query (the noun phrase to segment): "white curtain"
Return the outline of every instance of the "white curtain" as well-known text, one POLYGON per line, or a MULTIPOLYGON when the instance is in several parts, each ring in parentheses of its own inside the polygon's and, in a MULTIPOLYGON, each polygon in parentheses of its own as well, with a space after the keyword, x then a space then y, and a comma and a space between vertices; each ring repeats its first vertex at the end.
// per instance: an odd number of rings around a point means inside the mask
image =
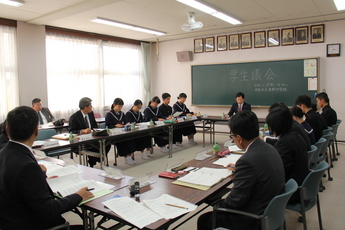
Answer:
POLYGON ((133 103, 136 99, 144 100, 144 94, 143 77, 141 69, 142 68, 141 61, 141 49, 139 45, 116 42, 108 41, 110 42, 103 42, 104 77, 104 88, 105 108, 109 109, 114 99, 118 97, 124 99, 124 106, 122 110, 123 112, 127 112, 132 107, 133 103))
POLYGON ((84 38, 80 37, 51 33, 47 33, 46 40, 47 68, 47 83, 49 108, 52 112, 57 120, 59 118, 64 118, 68 120, 71 115, 78 110, 79 100, 83 97, 88 97, 92 99, 93 111, 101 114, 103 106, 103 80, 101 46, 101 40, 84 38))
POLYGON ((8 112, 19 105, 18 80, 17 55, 17 53, 16 46, 17 48, 16 39, 16 27, 0 26, 0 122, 4 121, 6 117, 8 112))
POLYGON ((145 104, 149 102, 151 99, 150 87, 151 85, 151 58, 150 60, 151 54, 151 45, 147 43, 141 43, 141 63, 142 69, 141 67, 143 79, 144 84, 143 85, 145 90, 144 93, 144 97, 143 99, 145 104))

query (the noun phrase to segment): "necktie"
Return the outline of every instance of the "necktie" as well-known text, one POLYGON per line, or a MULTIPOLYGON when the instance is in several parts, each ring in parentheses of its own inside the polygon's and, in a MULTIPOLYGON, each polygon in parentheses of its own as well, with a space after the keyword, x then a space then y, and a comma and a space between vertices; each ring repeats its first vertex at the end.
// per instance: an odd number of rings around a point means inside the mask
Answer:
POLYGON ((39 117, 39 124, 42 125, 43 124, 43 120, 41 115, 39 111, 38 113, 39 117))
POLYGON ((88 120, 88 116, 86 114, 85 118, 86 128, 90 128, 89 125, 88 120))
POLYGON ((242 104, 240 104, 238 108, 239 113, 241 110, 242 112, 242 104))

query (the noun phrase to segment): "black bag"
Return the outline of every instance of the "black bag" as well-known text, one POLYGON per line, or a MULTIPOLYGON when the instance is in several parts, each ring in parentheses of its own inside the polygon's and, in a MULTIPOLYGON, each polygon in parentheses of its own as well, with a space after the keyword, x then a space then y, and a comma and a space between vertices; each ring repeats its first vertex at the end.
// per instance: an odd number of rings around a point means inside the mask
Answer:
POLYGON ((65 119, 64 118, 60 118, 62 119, 59 119, 53 122, 53 125, 56 126, 63 126, 64 124, 65 119))
POLYGON ((109 135, 106 129, 94 129, 92 133, 93 136, 109 136, 109 135))

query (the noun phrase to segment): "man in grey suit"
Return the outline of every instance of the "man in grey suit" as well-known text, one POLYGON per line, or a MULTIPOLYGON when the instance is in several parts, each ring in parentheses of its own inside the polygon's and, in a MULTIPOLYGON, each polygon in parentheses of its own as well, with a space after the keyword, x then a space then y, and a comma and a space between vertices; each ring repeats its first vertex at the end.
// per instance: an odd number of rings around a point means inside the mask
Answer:
MULTIPOLYGON (((250 111, 241 111, 231 117, 229 124, 231 132, 230 136, 238 147, 246 151, 235 164, 229 164, 228 169, 234 171, 233 186, 229 195, 218 203, 220 207, 234 209, 259 215, 262 214, 269 202, 277 195, 283 192, 285 182, 283 162, 277 150, 272 146, 262 141, 259 137, 259 127, 257 115, 250 111)), ((222 227, 234 230, 242 230, 244 229, 257 230, 261 229, 259 221, 253 218, 221 212, 218 212, 216 222, 216 227, 222 227)), ((198 220, 198 230, 207 230, 211 229, 211 220, 212 212, 208 212, 200 216, 198 220)))
POLYGON ((39 124, 41 125, 54 121, 54 116, 53 116, 48 108, 43 108, 43 106, 40 98, 36 98, 32 100, 32 108, 38 113, 39 119, 39 124))

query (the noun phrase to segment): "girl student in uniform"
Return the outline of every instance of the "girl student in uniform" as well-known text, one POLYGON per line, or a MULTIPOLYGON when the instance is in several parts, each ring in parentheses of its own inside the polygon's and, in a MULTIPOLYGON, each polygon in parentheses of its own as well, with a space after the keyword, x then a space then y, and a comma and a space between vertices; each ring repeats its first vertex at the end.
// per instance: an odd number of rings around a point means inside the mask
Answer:
MULTIPOLYGON (((158 107, 160 101, 159 97, 155 96, 154 96, 147 106, 144 111, 144 121, 162 121, 166 119, 166 118, 170 119, 170 117, 167 117, 163 116, 158 107)), ((165 153, 169 151, 167 147, 165 146, 168 144, 168 140, 166 140, 162 138, 154 137, 155 143, 161 148, 161 152, 163 152, 165 153)), ((163 136, 163 132, 162 135, 160 136, 163 136)))
MULTIPOLYGON (((184 93, 180 93, 178 97, 177 96, 178 101, 173 105, 173 114, 175 114, 177 112, 182 112, 179 116, 193 115, 194 113, 189 110, 185 104, 186 98, 187 100, 187 95, 184 93)), ((197 144, 194 140, 194 136, 196 132, 195 126, 196 125, 192 124, 191 125, 180 130, 182 131, 183 136, 188 136, 188 143, 193 145, 197 144)))
MULTIPOLYGON (((134 103, 132 108, 127 112, 125 117, 126 123, 139 123, 144 122, 144 118, 140 110, 141 109, 143 104, 141 100, 137 99, 134 103)), ((151 153, 151 138, 152 137, 148 136, 147 137, 143 137, 135 139, 134 138, 135 146, 135 150, 137 151, 141 151, 142 156, 140 156, 144 159, 149 159, 149 157, 154 157, 151 153), (146 147, 146 152, 145 150, 146 147)))
MULTIPOLYGON (((124 104, 123 100, 120 98, 116 98, 113 103, 111 107, 111 110, 106 114, 105 121, 105 125, 109 128, 120 128, 124 127, 126 121, 125 120, 125 115, 121 110, 124 104)), ((129 141, 124 141, 116 143, 113 143, 116 145, 119 155, 125 157, 125 163, 131 165, 137 163, 133 160, 132 156, 135 150, 135 144, 134 140, 127 140, 129 141)))

